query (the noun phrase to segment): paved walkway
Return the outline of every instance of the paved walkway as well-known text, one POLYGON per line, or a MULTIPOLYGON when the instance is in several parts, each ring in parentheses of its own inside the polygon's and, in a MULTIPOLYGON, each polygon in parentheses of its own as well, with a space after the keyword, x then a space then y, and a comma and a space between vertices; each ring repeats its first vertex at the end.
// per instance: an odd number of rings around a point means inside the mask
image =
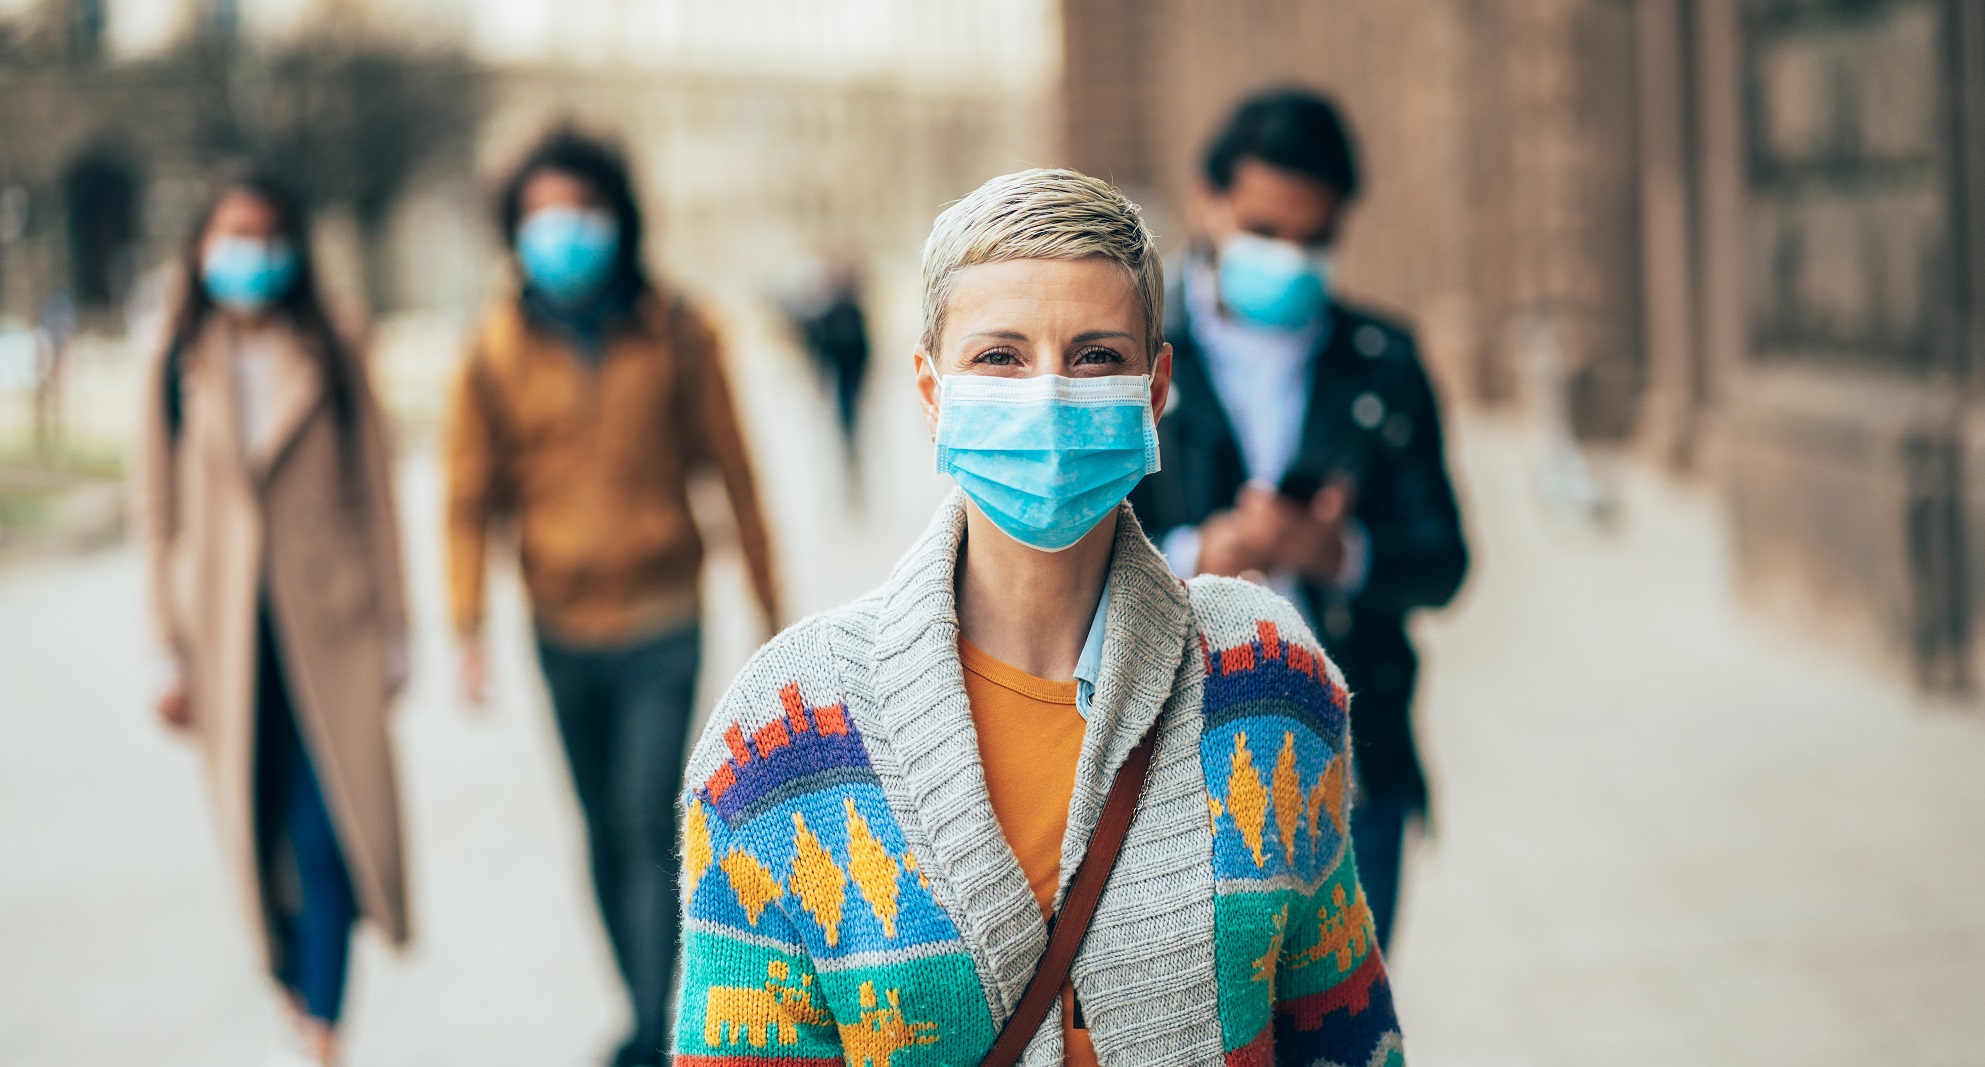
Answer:
POLYGON ((1409 1047, 1421 1065, 1974 1065, 1985 1063, 1985 718, 1977 711, 1927 708, 1849 663, 1760 632, 1727 605, 1726 559, 1709 502, 1643 474, 1625 480, 1623 529, 1607 540, 1552 530, 1536 505, 1514 435, 1476 424, 1457 438, 1479 564, 1456 610, 1425 620, 1427 663, 1423 730, 1441 791, 1437 837, 1419 868, 1394 961, 1409 1047))
MULTIPOLYGON (((1713 517, 1701 501, 1645 479, 1628 483, 1624 532, 1608 541, 1551 530, 1538 516, 1513 434, 1472 424, 1456 438, 1480 563, 1461 605, 1428 623, 1424 731, 1442 790, 1437 838, 1417 868, 1394 961, 1410 1048, 1417 1064, 1980 1064, 1985 1048, 1985 717, 1923 708, 1855 668, 1754 632, 1726 606, 1713 517)), ((149 722, 134 555, 123 549, 0 572, 0 1054, 5 1064, 255 1064, 275 1023, 221 870, 192 755, 149 722)), ((419 946, 400 958, 364 942, 351 1001, 353 1067, 552 1067, 592 1063, 619 1027, 620 1009, 584 884, 577 821, 530 663, 515 589, 500 581, 495 627, 504 665, 497 708, 475 720, 453 706, 439 602, 436 478, 424 454, 413 454, 402 472, 418 620, 417 679, 399 721, 414 867, 419 946)), ((883 360, 868 448, 865 512, 853 513, 811 377, 784 357, 769 357, 740 372, 761 450, 795 607, 811 611, 878 582, 941 492, 898 360, 883 360)), ((734 560, 712 575, 711 677, 727 675, 755 640, 734 560)))

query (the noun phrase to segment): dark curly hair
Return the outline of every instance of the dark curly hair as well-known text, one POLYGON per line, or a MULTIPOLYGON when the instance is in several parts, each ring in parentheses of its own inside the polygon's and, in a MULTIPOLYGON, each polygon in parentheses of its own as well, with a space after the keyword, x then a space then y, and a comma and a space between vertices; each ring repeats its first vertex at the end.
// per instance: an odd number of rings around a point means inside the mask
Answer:
POLYGON ((518 228, 521 222, 523 193, 530 180, 541 172, 552 171, 575 177, 592 188, 617 220, 619 235, 614 277, 621 283, 632 282, 635 289, 646 289, 650 285, 641 261, 643 222, 623 152, 614 144, 563 125, 544 136, 512 170, 498 192, 496 208, 498 226, 507 246, 514 251, 518 228))

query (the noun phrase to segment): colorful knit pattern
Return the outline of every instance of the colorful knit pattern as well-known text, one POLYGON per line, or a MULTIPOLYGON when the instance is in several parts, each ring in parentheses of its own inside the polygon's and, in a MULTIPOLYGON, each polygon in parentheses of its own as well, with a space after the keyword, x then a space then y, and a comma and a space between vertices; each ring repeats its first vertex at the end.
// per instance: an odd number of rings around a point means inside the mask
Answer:
POLYGON ((1361 1066, 1403 1063, 1398 1028, 1370 917, 1348 849, 1348 694, 1318 651, 1283 639, 1274 622, 1258 621, 1253 641, 1217 649, 1203 634, 1200 641, 1206 668, 1201 749, 1214 847, 1216 949, 1223 1044, 1230 1067, 1292 1063, 1361 1066))
MULTIPOLYGON (((839 698, 759 675, 753 697, 736 687, 699 753, 698 779, 684 796, 684 977, 673 1061, 683 1067, 819 1064, 892 1067, 978 1063, 997 1033, 985 986, 958 928, 967 913, 941 905, 895 817, 856 720, 839 698)), ((1214 898, 1206 944, 1212 949, 1221 1053, 1228 1065, 1316 1064, 1375 1067, 1404 1063, 1390 993, 1348 844, 1347 694, 1334 669, 1306 639, 1285 640, 1276 623, 1230 611, 1222 623, 1203 620, 1197 648, 1205 666, 1197 767, 1205 779, 1206 821, 1187 812, 1183 834, 1211 833, 1214 898)))
POLYGON ((780 691, 781 713, 748 735, 734 723, 724 735, 731 757, 684 799, 685 984, 674 1061, 684 1067, 847 1063, 859 1067, 896 1067, 976 1061, 995 1035, 973 965, 949 916, 934 899, 881 790, 858 732, 839 702, 807 706, 796 684, 780 691))

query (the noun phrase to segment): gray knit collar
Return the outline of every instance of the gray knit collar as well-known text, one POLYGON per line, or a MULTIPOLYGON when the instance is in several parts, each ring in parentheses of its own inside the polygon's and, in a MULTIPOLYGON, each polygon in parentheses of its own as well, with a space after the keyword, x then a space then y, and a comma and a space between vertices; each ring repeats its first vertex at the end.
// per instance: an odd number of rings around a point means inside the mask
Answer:
MULTIPOLYGON (((887 786, 915 811, 911 819, 936 863, 930 875, 977 963, 998 1019, 1013 1011, 1046 945, 1046 928, 1022 870, 992 813, 956 650, 958 635, 954 572, 965 527, 965 497, 955 490, 879 592, 873 650, 875 701, 860 727, 889 751, 876 765, 887 786)), ((1190 607, 1187 591, 1149 541, 1127 505, 1120 508, 1110 571, 1112 597, 1105 620, 1104 659, 1080 756, 1063 855, 1062 892, 1085 847, 1116 771, 1170 698, 1189 643, 1190 607)), ((1041 1039, 1059 1050, 1059 1029, 1044 1027, 1041 1039)))

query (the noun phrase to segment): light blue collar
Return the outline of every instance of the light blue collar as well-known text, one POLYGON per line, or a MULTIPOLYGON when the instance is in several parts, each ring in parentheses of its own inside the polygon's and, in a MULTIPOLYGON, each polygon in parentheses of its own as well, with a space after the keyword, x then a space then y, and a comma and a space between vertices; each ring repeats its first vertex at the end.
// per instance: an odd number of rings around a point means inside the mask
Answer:
POLYGON ((1101 672, 1106 621, 1111 598, 1111 579, 1107 578, 1074 672, 1077 683, 1077 708, 1083 719, 1088 720, 1094 691, 1101 672))

